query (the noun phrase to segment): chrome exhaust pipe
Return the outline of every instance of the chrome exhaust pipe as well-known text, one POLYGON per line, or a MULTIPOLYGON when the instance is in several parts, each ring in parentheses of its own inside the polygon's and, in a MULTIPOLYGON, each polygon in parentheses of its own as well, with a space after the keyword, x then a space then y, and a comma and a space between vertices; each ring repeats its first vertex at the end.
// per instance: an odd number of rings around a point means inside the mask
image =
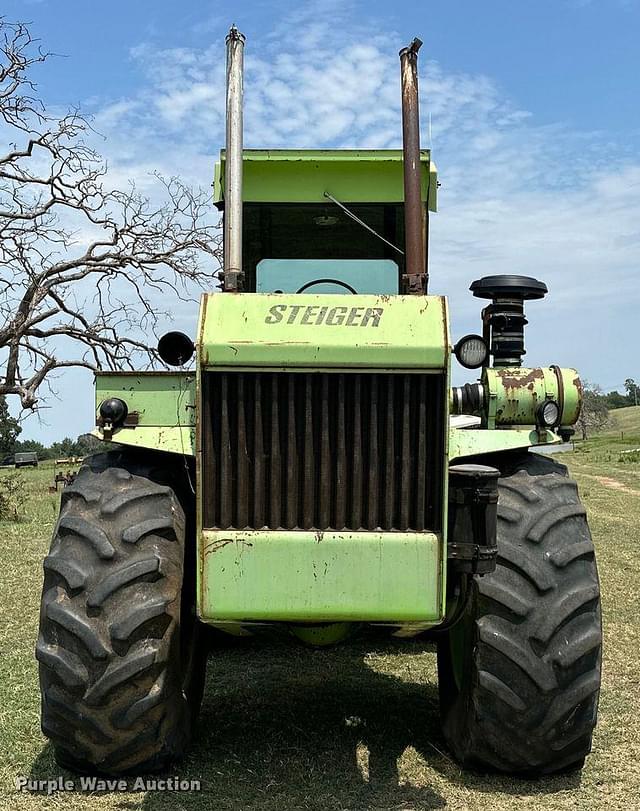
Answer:
POLYGON ((242 257, 243 203, 242 194, 243 172, 243 63, 245 36, 233 25, 226 38, 226 132, 224 192, 223 241, 224 249, 223 272, 223 291, 240 292, 243 282, 242 257))

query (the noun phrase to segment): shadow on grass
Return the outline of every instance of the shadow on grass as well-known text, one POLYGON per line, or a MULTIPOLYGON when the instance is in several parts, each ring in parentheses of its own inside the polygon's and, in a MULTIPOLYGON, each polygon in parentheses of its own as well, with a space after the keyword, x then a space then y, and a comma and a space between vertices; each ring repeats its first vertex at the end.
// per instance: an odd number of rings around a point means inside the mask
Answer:
MULTIPOLYGON (((438 772, 454 793, 458 789, 497 793, 535 795, 577 788, 581 778, 576 773, 539 781, 526 781, 500 776, 461 771, 447 754, 439 725, 437 683, 425 673, 415 671, 419 682, 377 672, 366 662, 366 654, 374 649, 384 669, 391 669, 384 657, 424 651, 426 642, 400 642, 368 633, 353 643, 337 648, 314 650, 275 641, 243 640, 225 649, 214 650, 210 657, 206 692, 196 736, 188 756, 170 774, 201 781, 201 791, 174 793, 149 792, 143 800, 143 809, 279 809, 432 809, 446 807, 447 801, 434 786, 400 783, 397 762, 402 755, 414 783, 425 782, 423 762, 438 772)), ((33 765, 32 775, 40 778, 59 774, 47 746, 33 765)), ((116 802, 119 809, 139 808, 130 795, 116 802)))

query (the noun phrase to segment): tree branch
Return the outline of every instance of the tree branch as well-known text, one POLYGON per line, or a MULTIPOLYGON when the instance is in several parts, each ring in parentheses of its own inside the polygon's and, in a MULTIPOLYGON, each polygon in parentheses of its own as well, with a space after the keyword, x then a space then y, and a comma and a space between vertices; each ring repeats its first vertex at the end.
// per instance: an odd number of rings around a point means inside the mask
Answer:
POLYGON ((0 394, 17 395, 24 409, 36 409, 40 389, 56 371, 72 367, 115 370, 149 366, 158 360, 153 337, 161 314, 155 303, 159 299, 192 300, 199 289, 210 284, 220 268, 221 244, 219 230, 211 224, 208 191, 190 189, 177 178, 155 177, 162 201, 153 203, 131 184, 125 190, 106 187, 107 167, 86 141, 92 134, 90 123, 75 109, 60 118, 50 115, 39 97, 31 70, 50 56, 41 50, 25 25, 0 19, 0 119, 11 134, 0 157, 0 394))

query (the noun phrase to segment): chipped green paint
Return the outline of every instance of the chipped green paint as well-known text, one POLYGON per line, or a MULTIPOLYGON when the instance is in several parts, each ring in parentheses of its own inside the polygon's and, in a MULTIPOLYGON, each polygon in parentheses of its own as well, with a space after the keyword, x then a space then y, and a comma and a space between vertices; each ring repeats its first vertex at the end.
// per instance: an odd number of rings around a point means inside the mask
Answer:
POLYGON ((440 622, 444 614, 443 588, 445 563, 443 559, 441 536, 430 532, 337 532, 242 530, 203 530, 201 535, 202 551, 198 588, 200 617, 208 622, 242 621, 329 622, 367 621, 380 622, 440 622))
POLYGON ((200 311, 199 342, 199 363, 204 367, 331 368, 357 368, 435 370, 446 369, 449 360, 447 307, 445 298, 437 296, 416 296, 308 294, 246 294, 233 295, 205 294, 200 311))
MULTIPOLYGON (((128 403, 130 423, 114 431, 113 439, 125 445, 195 455, 200 376, 206 368, 309 370, 368 369, 444 373, 448 381, 451 360, 447 305, 444 297, 265 294, 206 295, 202 298, 197 347, 197 367, 194 373, 113 373, 96 375, 96 407, 107 397, 120 397, 128 403)), ((202 528, 202 454, 197 455, 198 514, 197 519, 197 605, 202 620, 242 634, 244 623, 288 622, 292 634, 315 645, 331 642, 345 634, 353 621, 397 624, 405 634, 438 624, 446 615, 446 536, 430 532, 325 532, 266 530, 218 530, 202 528)), ((547 396, 563 402, 564 425, 577 418, 581 386, 574 370, 546 369, 486 369, 483 374, 489 406, 483 428, 452 428, 447 435, 447 459, 486 457, 505 450, 559 443, 557 434, 520 424, 535 419, 535 407, 547 396), (498 420, 513 424, 496 427, 498 420)), ((442 509, 446 528, 447 479, 444 475, 442 509)))
MULTIPOLYGON (((195 373, 175 372, 121 372, 117 373, 99 373, 95 374, 96 413, 102 401, 111 397, 117 397, 127 402, 128 412, 127 424, 115 430, 111 438, 116 442, 127 445, 190 455, 195 454, 195 427, 196 421, 195 390, 195 373)), ((101 439, 105 439, 101 428, 98 424, 92 434, 101 439)))
POLYGON ((575 423, 579 415, 582 388, 577 372, 573 369, 561 369, 557 367, 537 368, 515 367, 484 369, 482 380, 488 400, 488 407, 486 417, 486 426, 490 429, 497 425, 536 425, 536 410, 546 399, 552 399, 561 406, 561 424, 569 426, 575 423))
MULTIPOLYGON (((399 626, 398 634, 411 635, 441 622, 446 614, 447 571, 446 550, 448 461, 464 458, 490 458, 492 453, 559 443, 556 433, 534 428, 536 408, 548 397, 560 403, 565 426, 578 420, 582 385, 572 369, 484 369, 485 407, 481 427, 449 429, 445 436, 441 513, 443 532, 323 531, 247 529, 211 529, 202 526, 203 504, 216 493, 206 490, 201 439, 199 415, 202 376, 210 369, 238 370, 424 372, 444 375, 448 390, 451 356, 447 299, 441 296, 268 294, 256 293, 219 295, 209 293, 202 296, 198 326, 195 372, 96 374, 96 406, 109 396, 125 399, 129 410, 128 422, 106 438, 98 425, 94 434, 126 445, 196 456, 197 611, 201 619, 231 633, 245 635, 252 623, 275 622, 287 623, 292 634, 312 644, 329 644, 347 636, 353 622, 386 623, 399 626)), ((342 202, 403 205, 403 153, 398 150, 245 150, 243 157, 243 198, 246 203, 330 206, 326 192, 342 202)), ((437 208, 437 175, 428 150, 421 151, 421 195, 424 214, 437 208)), ((224 150, 215 173, 214 201, 224 207, 224 150)), ((448 421, 448 393, 445 389, 444 415, 448 421)))
POLYGON ((450 428, 449 435, 449 460, 472 456, 483 456, 509 450, 525 449, 530 447, 546 445, 558 444, 562 441, 556 434, 548 430, 537 431, 529 427, 523 428, 512 428, 489 430, 478 428, 450 428))
MULTIPOLYGON (((343 203, 402 203, 404 198, 402 150, 243 150, 243 198, 245 202, 286 203, 328 203, 324 193, 328 192, 343 203)), ((437 208, 437 170, 430 158, 430 150, 421 150, 422 199, 428 203, 428 208, 435 212, 437 208)), ((224 198, 224 173, 225 151, 221 150, 214 174, 214 201, 220 205, 224 198)))
MULTIPOLYGON (((111 441, 128 446, 181 454, 187 456, 195 456, 195 428, 138 426, 140 427, 124 427, 114 431, 111 441)), ((102 441, 106 439, 102 430, 98 426, 91 433, 102 441)))

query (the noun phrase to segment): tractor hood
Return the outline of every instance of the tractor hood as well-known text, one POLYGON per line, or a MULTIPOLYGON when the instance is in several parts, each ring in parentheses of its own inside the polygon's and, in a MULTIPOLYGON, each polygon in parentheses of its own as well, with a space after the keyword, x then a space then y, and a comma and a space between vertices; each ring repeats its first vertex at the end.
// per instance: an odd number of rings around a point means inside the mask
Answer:
POLYGON ((203 367, 282 367, 408 369, 446 369, 448 364, 449 340, 447 304, 445 297, 433 296, 302 294, 206 294, 202 296, 198 333, 198 360, 203 367))

